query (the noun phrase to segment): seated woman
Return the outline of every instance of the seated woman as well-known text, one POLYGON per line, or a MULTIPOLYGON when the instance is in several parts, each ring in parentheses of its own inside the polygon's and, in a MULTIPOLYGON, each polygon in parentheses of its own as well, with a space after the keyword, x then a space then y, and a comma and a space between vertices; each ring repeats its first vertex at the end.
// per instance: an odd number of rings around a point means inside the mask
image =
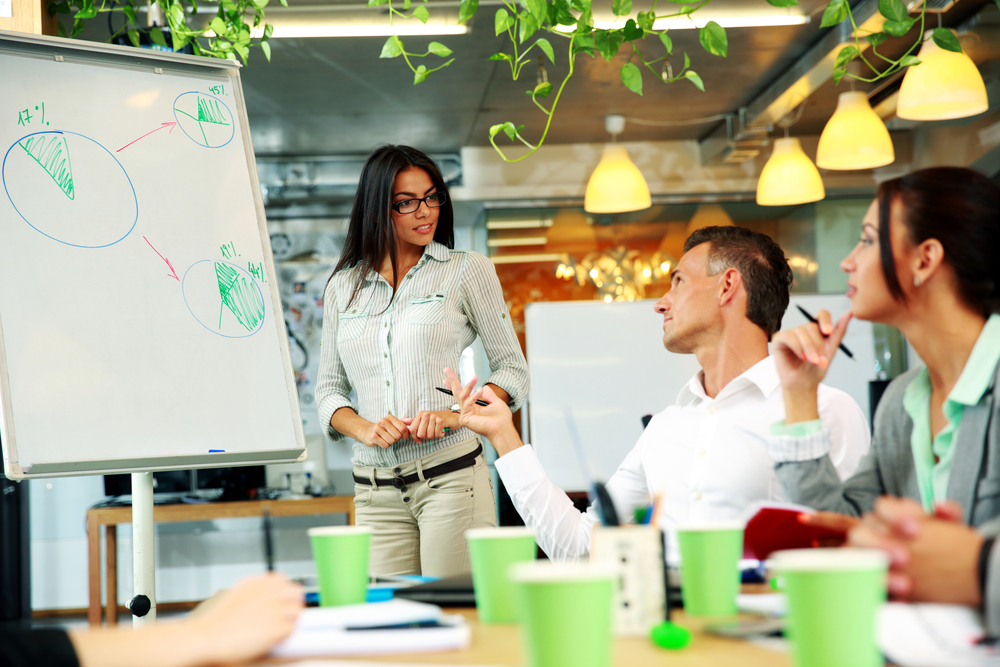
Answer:
MULTIPOLYGON (((833 326, 829 313, 821 312, 816 323, 777 333, 772 344, 784 394, 786 420, 773 427, 769 449, 788 500, 854 518, 872 509, 877 497, 886 494, 917 499, 928 513, 947 498, 963 506, 962 521, 977 527, 1000 514, 1000 401, 994 400, 1000 357, 1000 265, 995 256, 1000 246, 1000 187, 989 178, 968 169, 945 167, 926 169, 883 183, 862 224, 861 240, 840 266, 847 274, 852 309, 833 326), (871 448, 854 475, 842 483, 828 458, 828 438, 817 417, 817 389, 852 317, 888 324, 900 329, 926 364, 895 379, 884 393, 875 416, 871 448)), ((820 513, 810 521, 847 529, 857 520, 820 513)))

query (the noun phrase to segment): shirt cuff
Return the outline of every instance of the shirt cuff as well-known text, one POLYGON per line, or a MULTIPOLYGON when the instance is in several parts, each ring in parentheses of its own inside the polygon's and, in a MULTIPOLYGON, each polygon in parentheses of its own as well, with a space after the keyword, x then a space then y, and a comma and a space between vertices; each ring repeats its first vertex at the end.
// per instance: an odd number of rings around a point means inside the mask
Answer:
POLYGON ((319 403, 317 411, 320 419, 320 423, 324 425, 323 431, 331 441, 336 442, 346 437, 345 435, 337 431, 331 426, 330 421, 334 413, 341 408, 345 407, 349 407, 357 411, 350 400, 345 397, 337 395, 333 395, 327 397, 319 403))
POLYGON ((494 464, 509 494, 513 497, 520 491, 547 478, 546 474, 536 454, 530 445, 526 444, 498 458, 494 464))
POLYGON ((786 462, 807 461, 821 458, 829 453, 829 432, 818 419, 807 422, 803 422, 787 425, 782 421, 772 424, 768 447, 770 455, 775 462, 786 462))

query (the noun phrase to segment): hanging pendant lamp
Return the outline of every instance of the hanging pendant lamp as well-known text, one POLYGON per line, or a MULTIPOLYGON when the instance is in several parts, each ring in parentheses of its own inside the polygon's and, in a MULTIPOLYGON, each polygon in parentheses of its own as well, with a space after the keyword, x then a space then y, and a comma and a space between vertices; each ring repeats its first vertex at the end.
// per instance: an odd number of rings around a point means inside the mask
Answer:
POLYGON ((825 189, 818 170, 802 149, 798 138, 785 137, 775 140, 772 155, 764 167, 759 178, 756 199, 758 206, 777 206, 803 204, 818 201, 825 197, 825 189))
POLYGON ((855 170, 876 168, 890 164, 894 161, 894 151, 892 142, 886 126, 870 106, 866 93, 851 91, 840 94, 837 107, 824 129, 819 141, 816 162, 818 167, 834 170, 855 170))
MULTIPOLYGON (((625 147, 612 143, 605 146, 601 159, 590 178, 586 189, 584 207, 588 213, 615 213, 642 210, 651 207, 651 197, 648 186, 642 174, 629 157, 625 147)), ((626 120, 623 116, 610 115, 606 117, 606 130, 614 136, 622 131, 626 120)))
POLYGON ((983 79, 977 67, 967 55, 942 49, 930 37, 932 31, 928 31, 918 56, 922 64, 908 67, 900 88, 897 104, 897 115, 904 119, 922 121, 955 119, 979 114, 988 110, 989 104, 983 79))

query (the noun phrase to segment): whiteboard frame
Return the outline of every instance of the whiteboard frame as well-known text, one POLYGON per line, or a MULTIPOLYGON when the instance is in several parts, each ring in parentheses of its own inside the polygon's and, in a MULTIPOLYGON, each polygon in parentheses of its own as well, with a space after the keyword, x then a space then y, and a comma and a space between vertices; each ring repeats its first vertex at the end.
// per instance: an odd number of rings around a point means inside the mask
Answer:
POLYGON ((292 371, 291 359, 266 219, 239 72, 241 65, 235 61, 143 49, 0 30, 0 51, 20 57, 65 60, 120 69, 151 71, 158 74, 165 70, 182 74, 229 78, 242 128, 241 137, 248 167, 248 173, 263 253, 263 262, 268 277, 269 293, 283 366, 296 448, 205 454, 46 462, 36 463, 28 469, 22 468, 19 463, 2 322, 0 318, 0 447, 2 451, 5 477, 16 480, 36 478, 150 471, 297 462, 304 461, 307 455, 297 390, 292 371))

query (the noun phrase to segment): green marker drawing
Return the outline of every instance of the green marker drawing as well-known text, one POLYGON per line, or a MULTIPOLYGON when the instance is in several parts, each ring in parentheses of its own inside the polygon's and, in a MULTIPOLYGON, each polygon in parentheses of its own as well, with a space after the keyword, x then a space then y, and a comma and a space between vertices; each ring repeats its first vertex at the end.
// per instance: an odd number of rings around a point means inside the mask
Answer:
POLYGON ((215 268, 222 305, 220 309, 220 319, 219 328, 222 329, 222 316, 224 312, 223 308, 228 308, 247 331, 253 331, 263 318, 264 312, 264 304, 260 291, 243 275, 235 268, 222 262, 214 262, 215 268))
POLYGON ((18 143, 52 178, 56 184, 71 201, 75 199, 74 185, 68 147, 63 133, 43 133, 30 136, 18 143))
POLYGON ((204 98, 199 95, 197 98, 197 117, 180 109, 176 109, 177 112, 189 117, 198 122, 205 144, 208 145, 208 140, 203 127, 204 123, 227 126, 230 124, 226 120, 226 113, 221 109, 218 100, 204 98))

